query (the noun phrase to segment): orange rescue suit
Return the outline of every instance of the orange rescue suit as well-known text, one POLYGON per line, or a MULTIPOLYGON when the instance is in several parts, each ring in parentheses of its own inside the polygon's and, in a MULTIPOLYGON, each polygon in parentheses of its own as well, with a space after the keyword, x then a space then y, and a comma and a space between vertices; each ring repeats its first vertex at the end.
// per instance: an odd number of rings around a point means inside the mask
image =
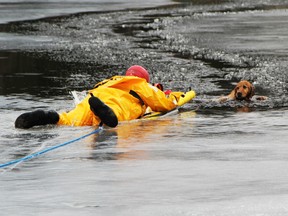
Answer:
MULTIPOLYGON (((100 99, 114 111, 119 121, 130 120, 139 118, 144 115, 145 111, 148 106, 154 111, 164 112, 172 110, 176 108, 178 99, 184 93, 180 92, 172 92, 167 98, 164 92, 146 82, 145 79, 132 76, 116 76, 105 80, 95 85, 94 89, 88 91, 100 99)), ((60 118, 57 125, 87 126, 98 126, 100 123, 100 119, 94 115, 90 108, 88 101, 90 97, 90 93, 74 109, 67 113, 65 112, 60 114, 60 118)))

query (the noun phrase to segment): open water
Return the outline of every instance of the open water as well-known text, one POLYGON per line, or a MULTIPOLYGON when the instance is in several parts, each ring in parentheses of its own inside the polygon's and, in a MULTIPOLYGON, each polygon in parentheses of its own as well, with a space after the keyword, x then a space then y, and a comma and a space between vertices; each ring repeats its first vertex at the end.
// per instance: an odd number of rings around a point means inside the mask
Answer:
POLYGON ((197 98, 183 107, 177 115, 146 121, 121 122, 115 129, 104 128, 100 133, 27 161, 0 170, 0 215, 133 215, 237 216, 283 216, 288 214, 288 175, 287 170, 288 152, 287 65, 288 47, 288 1, 281 0, 231 1, 196 0, 186 1, 130 1, 77 1, 8 1, 0 0, 0 150, 0 163, 4 163, 87 134, 97 128, 90 127, 37 127, 27 130, 14 129, 14 121, 19 114, 36 109, 54 109, 60 112, 73 108, 73 100, 68 91, 88 89, 104 78, 117 74, 123 74, 126 68, 133 64, 142 64, 152 73, 152 82, 162 82, 166 88, 184 91, 192 87, 197 93, 197 98), (254 83, 257 95, 267 95, 269 99, 263 102, 217 104, 209 100, 230 92, 234 85, 241 79, 247 79, 254 83))

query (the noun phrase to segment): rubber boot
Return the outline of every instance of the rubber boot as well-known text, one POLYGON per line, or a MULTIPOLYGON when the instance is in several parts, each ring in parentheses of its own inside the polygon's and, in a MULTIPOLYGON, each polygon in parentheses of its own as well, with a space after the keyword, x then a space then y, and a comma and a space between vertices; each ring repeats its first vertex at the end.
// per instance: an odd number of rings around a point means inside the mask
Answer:
POLYGON ((116 127, 118 124, 118 119, 114 112, 110 107, 105 104, 98 98, 93 96, 93 94, 91 94, 91 96, 89 99, 89 103, 91 111, 97 116, 99 117, 102 122, 103 123, 108 126, 111 127, 116 127))
POLYGON ((30 128, 34 126, 40 125, 55 124, 59 121, 59 114, 55 111, 52 110, 48 111, 40 110, 36 110, 36 111, 29 112, 21 114, 16 120, 15 123, 15 127, 17 128, 26 129, 30 128))

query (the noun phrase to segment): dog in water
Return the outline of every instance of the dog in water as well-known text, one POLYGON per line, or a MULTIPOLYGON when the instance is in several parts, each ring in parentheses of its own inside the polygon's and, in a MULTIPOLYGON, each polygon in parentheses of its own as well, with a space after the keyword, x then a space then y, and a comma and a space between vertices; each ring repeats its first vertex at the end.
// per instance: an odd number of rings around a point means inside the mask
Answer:
POLYGON ((265 100, 269 98, 265 96, 255 96, 255 88, 250 82, 246 80, 243 80, 238 83, 237 83, 236 87, 232 90, 230 94, 226 96, 223 96, 217 99, 217 101, 222 102, 230 101, 232 100, 245 101, 249 102, 253 99, 254 100, 265 100))

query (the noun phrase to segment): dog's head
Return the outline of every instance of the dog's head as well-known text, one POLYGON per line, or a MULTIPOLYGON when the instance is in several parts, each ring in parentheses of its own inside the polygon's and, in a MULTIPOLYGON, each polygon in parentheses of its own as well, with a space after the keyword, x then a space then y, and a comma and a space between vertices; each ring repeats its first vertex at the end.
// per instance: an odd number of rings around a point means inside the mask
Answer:
POLYGON ((249 82, 247 80, 243 80, 239 82, 234 89, 235 97, 236 100, 245 100, 249 101, 254 95, 255 93, 255 89, 253 85, 249 82))

